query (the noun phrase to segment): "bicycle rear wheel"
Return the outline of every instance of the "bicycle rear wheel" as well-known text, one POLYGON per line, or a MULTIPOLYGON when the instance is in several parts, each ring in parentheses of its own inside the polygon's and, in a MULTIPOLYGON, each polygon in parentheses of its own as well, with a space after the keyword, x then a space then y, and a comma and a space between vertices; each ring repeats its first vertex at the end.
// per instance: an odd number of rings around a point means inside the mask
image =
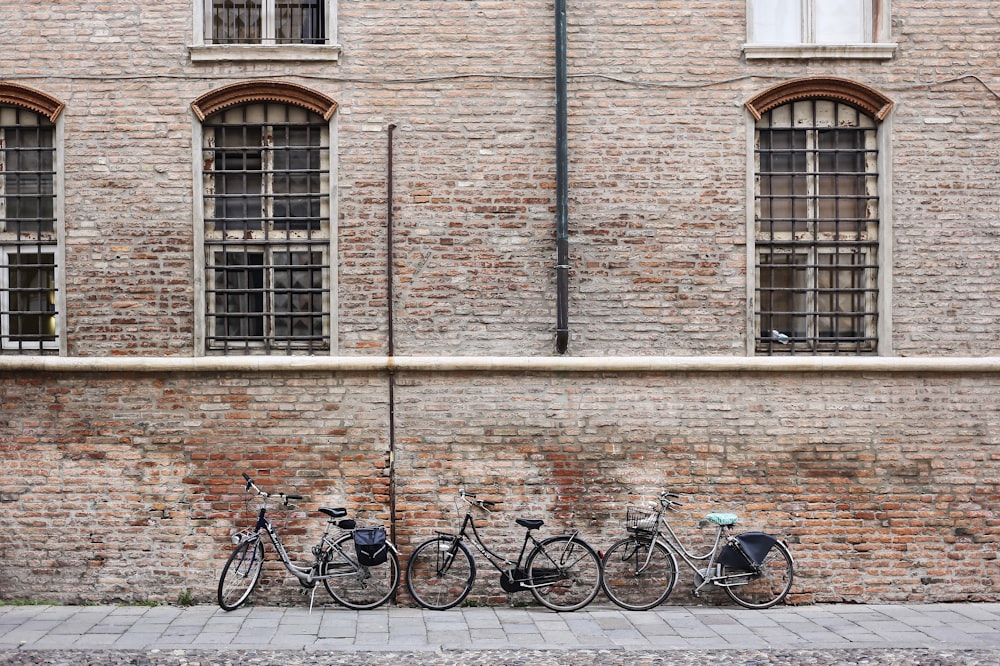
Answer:
POLYGON ((258 538, 253 538, 242 542, 236 547, 226 562, 219 581, 217 594, 219 606, 226 611, 231 611, 243 605, 255 588, 260 577, 264 560, 264 547, 262 541, 258 538))
POLYGON ((787 596, 793 581, 793 562, 787 547, 780 542, 776 542, 767 554, 758 572, 750 573, 733 567, 723 566, 721 575, 730 577, 725 583, 725 590, 732 600, 745 607, 755 609, 768 608, 780 602, 787 596))
POLYGON ((476 567, 475 562, 468 548, 454 537, 442 536, 423 542, 410 556, 407 568, 407 587, 411 596, 422 607, 433 610, 443 610, 451 608, 462 602, 470 592, 476 577, 476 567))
POLYGON ((602 585, 605 593, 611 601, 624 609, 638 611, 651 609, 665 601, 672 591, 676 582, 678 573, 675 557, 662 543, 651 538, 645 539, 629 536, 617 542, 610 547, 604 557, 602 585))
POLYGON ((600 589, 602 570, 600 557, 589 544, 574 536, 562 535, 544 540, 530 553, 526 562, 531 592, 538 602, 555 611, 565 612, 577 610, 589 604, 596 596, 600 589))
POLYGON ((397 555, 391 548, 387 550, 387 561, 383 564, 371 567, 360 565, 354 555, 353 534, 345 534, 336 541, 321 565, 320 576, 331 576, 323 579, 324 586, 332 598, 342 605, 355 610, 365 610, 375 608, 383 604, 391 598, 397 590, 400 580, 400 569, 397 555))

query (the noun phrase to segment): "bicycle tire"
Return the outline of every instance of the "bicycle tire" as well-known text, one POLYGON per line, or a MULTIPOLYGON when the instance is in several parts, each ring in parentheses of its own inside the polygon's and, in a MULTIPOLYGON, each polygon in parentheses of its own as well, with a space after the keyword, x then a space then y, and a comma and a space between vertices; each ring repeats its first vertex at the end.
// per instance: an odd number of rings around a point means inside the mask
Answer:
POLYGON ((446 610, 459 604, 467 597, 473 586, 477 572, 475 561, 471 553, 464 543, 451 536, 441 536, 421 543, 410 556, 407 566, 406 584, 411 597, 422 607, 431 610, 446 610))
POLYGON ((733 576, 746 580, 725 585, 725 589, 730 598, 738 604, 750 609, 762 609, 771 607, 783 600, 789 592, 793 581, 794 567, 792 558, 786 546, 780 542, 776 542, 768 552, 758 572, 750 573, 723 565, 722 576, 733 576))
POLYGON ((585 607, 596 597, 600 590, 602 575, 602 566, 600 557, 592 547, 580 538, 572 535, 561 535, 546 539, 533 549, 526 561, 526 569, 529 573, 528 583, 533 596, 540 603, 550 609, 559 612, 569 612, 585 607))
POLYGON ((611 546, 604 555, 602 586, 607 597, 618 606, 627 610, 638 611, 651 609, 663 603, 671 593, 677 581, 678 573, 676 558, 671 551, 658 540, 630 536, 622 539, 611 546))
POLYGON ((259 580, 264 560, 264 544, 259 538, 252 538, 242 542, 233 550, 224 567, 219 581, 217 593, 218 602, 221 608, 226 611, 232 611, 244 604, 254 590, 259 580))
POLYGON ((332 549, 328 551, 320 566, 320 576, 333 576, 323 579, 324 586, 331 597, 341 605, 354 610, 366 610, 379 607, 393 597, 400 583, 400 572, 398 556, 391 548, 387 549, 387 560, 383 564, 369 567, 359 564, 354 554, 353 534, 348 533, 336 540, 332 549))

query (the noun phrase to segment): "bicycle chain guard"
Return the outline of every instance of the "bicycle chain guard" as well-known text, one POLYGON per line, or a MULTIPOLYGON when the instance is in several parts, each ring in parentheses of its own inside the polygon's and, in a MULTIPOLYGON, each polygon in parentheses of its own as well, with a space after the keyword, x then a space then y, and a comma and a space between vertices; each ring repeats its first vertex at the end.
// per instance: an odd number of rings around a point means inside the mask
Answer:
POLYGON ((530 589, 525 587, 522 584, 527 578, 526 572, 522 569, 513 568, 504 571, 501 575, 500 580, 500 584, 503 590, 508 593, 513 593, 530 589))

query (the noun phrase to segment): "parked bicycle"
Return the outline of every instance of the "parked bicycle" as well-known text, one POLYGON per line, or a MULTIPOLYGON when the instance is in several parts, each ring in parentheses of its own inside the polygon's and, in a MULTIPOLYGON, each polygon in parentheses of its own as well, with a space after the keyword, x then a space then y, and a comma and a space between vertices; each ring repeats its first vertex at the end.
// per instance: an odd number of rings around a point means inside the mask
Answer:
POLYGON ((610 547, 604 557, 602 586, 607 595, 616 605, 629 610, 646 610, 661 604, 672 591, 678 576, 677 555, 695 574, 694 597, 710 586, 722 588, 733 601, 747 608, 762 609, 775 605, 786 597, 792 585, 794 564, 792 557, 785 543, 774 536, 758 532, 733 534, 732 530, 738 520, 737 516, 729 513, 709 513, 704 520, 717 528, 712 549, 701 555, 692 553, 680 541, 666 518, 666 512, 682 505, 677 494, 664 492, 659 495, 659 507, 653 512, 631 506, 627 507, 625 524, 628 535, 610 547))
MULTIPOLYGON (((218 587, 218 604, 226 611, 234 610, 247 601, 259 581, 265 557, 264 534, 268 537, 284 566, 310 594, 310 609, 314 599, 317 583, 321 581, 332 598, 348 608, 359 610, 375 608, 389 600, 398 588, 400 577, 398 553, 392 543, 386 540, 383 528, 358 528, 354 519, 346 518, 346 508, 320 508, 319 512, 328 518, 318 544, 312 548, 313 561, 304 567, 292 562, 275 528, 267 518, 268 502, 274 496, 260 489, 245 472, 246 491, 262 499, 255 526, 235 534, 232 539, 236 546, 223 568, 218 587)), ((300 494, 277 494, 285 507, 292 501, 304 499, 300 494)))
POLYGON ((477 566, 474 556, 466 544, 471 543, 500 574, 500 587, 507 593, 530 591, 538 602, 554 611, 573 611, 588 605, 600 591, 601 561, 597 552, 574 532, 538 540, 533 533, 544 525, 541 519, 516 518, 515 523, 527 530, 516 561, 498 555, 483 542, 471 512, 472 506, 491 514, 499 502, 476 498, 476 494, 460 490, 455 504, 461 513, 461 502, 466 503, 464 518, 457 534, 441 532, 435 537, 420 544, 410 556, 407 568, 407 588, 416 602, 426 609, 443 610, 459 605, 469 594, 477 577, 477 566))

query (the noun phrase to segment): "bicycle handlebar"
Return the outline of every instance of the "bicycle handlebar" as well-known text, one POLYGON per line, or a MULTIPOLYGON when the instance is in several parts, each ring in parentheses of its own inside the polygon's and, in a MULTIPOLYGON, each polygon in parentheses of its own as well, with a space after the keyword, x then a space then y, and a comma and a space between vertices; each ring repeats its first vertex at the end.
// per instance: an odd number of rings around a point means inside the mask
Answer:
MULTIPOLYGON (((272 495, 260 489, 254 482, 248 474, 244 472, 242 475, 246 483, 246 491, 248 492, 252 490, 258 495, 264 498, 265 502, 272 495)), ((304 496, 297 494, 288 494, 280 493, 277 495, 283 499, 283 503, 287 506, 289 501, 296 500, 300 500, 304 499, 304 496)))
POLYGON ((683 506, 682 502, 677 501, 681 495, 667 491, 660 493, 659 500, 662 506, 666 509, 672 509, 683 506))
POLYGON ((467 492, 463 489, 459 489, 459 497, 468 503, 488 511, 497 506, 499 506, 500 502, 496 501, 482 499, 478 499, 476 494, 467 492))

